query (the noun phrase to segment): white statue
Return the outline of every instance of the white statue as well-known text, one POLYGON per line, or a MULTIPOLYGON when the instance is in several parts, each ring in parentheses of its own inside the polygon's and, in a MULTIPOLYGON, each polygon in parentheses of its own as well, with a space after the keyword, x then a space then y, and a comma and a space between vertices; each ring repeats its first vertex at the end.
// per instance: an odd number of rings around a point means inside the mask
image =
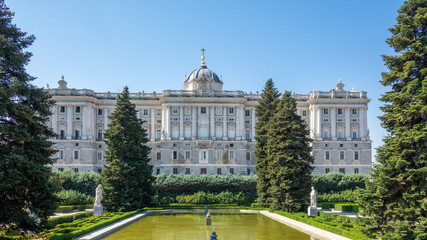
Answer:
POLYGON ((315 207, 317 207, 317 203, 316 192, 314 188, 315 187, 311 187, 312 191, 311 189, 310 198, 310 206, 315 207))
POLYGON ((94 205, 96 206, 100 206, 101 204, 101 200, 103 199, 102 194, 101 184, 99 184, 96 189, 96 194, 95 201, 94 205))

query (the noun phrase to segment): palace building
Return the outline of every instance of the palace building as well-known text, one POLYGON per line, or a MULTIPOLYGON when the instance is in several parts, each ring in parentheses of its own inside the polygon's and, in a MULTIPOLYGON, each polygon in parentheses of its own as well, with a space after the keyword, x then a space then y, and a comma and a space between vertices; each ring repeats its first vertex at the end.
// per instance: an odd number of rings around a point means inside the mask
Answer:
MULTIPOLYGON (((147 131, 149 140, 148 144, 151 148, 151 163, 153 167, 153 174, 216 174, 220 175, 233 174, 255 174, 255 126, 256 120, 255 109, 261 94, 223 90, 223 79, 206 66, 203 55, 201 65, 186 77, 183 90, 165 90, 160 93, 147 93, 143 91, 130 94, 131 100, 136 106, 139 118, 145 121, 143 126, 147 131)), ((341 79, 334 89, 327 92, 315 91, 308 94, 294 94, 297 104, 297 111, 307 124, 313 139, 314 173, 340 172, 345 173, 369 173, 371 165, 371 144, 367 122, 368 97, 366 92, 345 91, 341 79)), ((105 163, 104 158, 106 146, 103 140, 103 132, 108 129, 109 116, 114 110, 118 93, 98 92, 88 89, 68 88, 63 76, 57 88, 46 88, 56 102, 55 106, 51 109, 53 114, 48 123, 59 137, 52 139, 58 152, 54 157, 56 161, 51 168, 55 171, 69 169, 78 172, 101 172, 105 163)))

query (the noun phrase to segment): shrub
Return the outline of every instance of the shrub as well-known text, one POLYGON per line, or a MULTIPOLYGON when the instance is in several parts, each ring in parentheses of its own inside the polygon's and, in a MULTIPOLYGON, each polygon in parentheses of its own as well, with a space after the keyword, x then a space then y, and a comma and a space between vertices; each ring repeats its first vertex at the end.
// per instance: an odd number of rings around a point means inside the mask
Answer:
POLYGON ((93 215, 93 212, 91 211, 89 212, 79 213, 71 215, 64 216, 58 217, 50 218, 44 223, 43 224, 43 228, 45 228, 50 229, 55 227, 56 225, 64 223, 69 223, 75 220, 84 218, 89 217, 93 215))
POLYGON ((68 170, 62 172, 58 171, 53 173, 56 178, 63 180, 62 186, 64 190, 74 190, 85 194, 91 196, 95 196, 95 190, 97 186, 100 182, 100 175, 97 173, 90 173, 88 172, 78 173, 68 170))
POLYGON ((356 200, 356 198, 355 191, 351 190, 346 190, 341 192, 335 193, 321 193, 317 195, 317 201, 320 202, 355 202, 356 200))
POLYGON ((56 194, 60 200, 60 203, 64 205, 84 205, 88 204, 93 203, 94 199, 94 197, 90 196, 80 192, 73 190, 62 190, 56 194))
POLYGON ((182 195, 166 194, 162 194, 156 195, 154 199, 154 203, 158 205, 162 205, 175 203, 184 204, 229 204, 250 205, 256 199, 256 195, 247 194, 242 192, 236 193, 225 191, 227 192, 213 193, 208 193, 200 191, 192 195, 188 195, 180 194, 182 195))
POLYGON ((335 210, 340 211, 349 211, 358 212, 358 207, 360 207, 356 204, 335 204, 335 210))
POLYGON ((334 208, 335 204, 336 203, 320 203, 320 207, 323 209, 330 209, 334 208))
POLYGON ((54 211, 57 213, 62 213, 69 212, 73 211, 74 207, 72 206, 58 206, 56 210, 54 211))
POLYGON ((341 192, 347 190, 354 190, 358 188, 365 188, 365 183, 369 176, 365 174, 353 174, 331 173, 326 174, 313 174, 312 179, 313 185, 318 193, 322 193, 341 192))

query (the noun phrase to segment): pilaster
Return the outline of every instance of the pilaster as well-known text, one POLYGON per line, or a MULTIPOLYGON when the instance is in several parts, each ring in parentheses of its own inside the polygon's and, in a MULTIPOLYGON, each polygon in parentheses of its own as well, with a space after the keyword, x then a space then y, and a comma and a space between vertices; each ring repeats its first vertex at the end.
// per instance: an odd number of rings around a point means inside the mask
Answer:
POLYGON ((150 114, 151 120, 151 124, 150 137, 150 141, 153 142, 155 141, 156 132, 155 129, 155 124, 156 120, 155 122, 156 114, 154 107, 152 110, 151 108, 151 116, 150 114))
POLYGON ((215 120, 214 115, 215 117, 215 107, 211 106, 210 109, 210 138, 211 140, 215 140, 215 120))
POLYGON ((351 140, 350 118, 350 109, 349 107, 345 107, 345 137, 347 140, 351 140))
POLYGON ((226 112, 227 108, 225 107, 222 108, 223 112, 223 140, 228 140, 228 133, 227 118, 227 110, 226 112))
POLYGON ((336 108, 332 107, 330 108, 331 116, 331 137, 333 141, 336 141, 337 140, 336 123, 336 108))
POLYGON ((179 120, 180 120, 179 140, 184 140, 184 119, 183 114, 184 108, 182 105, 179 110, 180 112, 180 116, 179 120))
POLYGON ((67 105, 67 124, 66 139, 71 139, 72 137, 73 126, 72 125, 73 121, 72 116, 73 106, 69 105, 68 107, 67 105))

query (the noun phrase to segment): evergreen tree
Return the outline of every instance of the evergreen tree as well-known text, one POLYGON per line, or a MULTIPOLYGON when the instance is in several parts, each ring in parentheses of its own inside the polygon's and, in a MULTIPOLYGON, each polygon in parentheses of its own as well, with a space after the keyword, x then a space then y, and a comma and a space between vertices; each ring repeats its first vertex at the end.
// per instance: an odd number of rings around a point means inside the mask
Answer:
POLYGON ((105 133, 105 139, 108 149, 106 153, 106 162, 108 163, 101 175, 101 179, 104 196, 103 197, 103 204, 108 211, 130 211, 138 209, 150 203, 155 192, 153 184, 155 180, 152 174, 152 166, 149 165, 150 159, 149 157, 150 149, 146 144, 148 141, 146 130, 142 128, 143 121, 137 118, 137 111, 134 104, 130 102, 128 87, 125 87, 122 93, 118 96, 116 106, 114 113, 110 116, 111 122, 108 126, 109 128, 105 133))
POLYGON ((307 205, 311 188, 311 176, 312 166, 314 159, 311 155, 312 148, 309 145, 312 140, 308 137, 309 131, 306 125, 301 118, 296 112, 296 101, 287 90, 278 105, 277 110, 275 114, 266 125, 268 135, 266 148, 266 160, 268 163, 266 174, 270 185, 267 191, 268 198, 267 202, 270 203, 270 208, 283 210, 289 212, 302 211, 302 207, 307 205))
POLYGON ((272 79, 269 79, 266 83, 257 106, 256 107, 256 114, 258 121, 255 126, 256 134, 255 133, 256 144, 255 155, 257 163, 256 165, 257 179, 257 183, 258 203, 262 206, 267 206, 267 192, 269 185, 269 180, 266 175, 267 165, 266 158, 267 156, 265 148, 267 144, 267 130, 266 126, 270 119, 274 115, 279 99, 280 93, 275 87, 272 79))
POLYGON ((53 106, 53 102, 45 91, 30 84, 35 78, 26 73, 25 67, 29 62, 32 54, 24 50, 36 40, 34 36, 21 31, 17 26, 12 23, 13 14, 5 4, 3 0, 0 0, 0 230, 9 226, 25 231, 30 230, 34 231, 38 229, 37 217, 45 221, 48 216, 52 215, 56 207, 55 187, 49 180, 52 172, 46 165, 54 163, 50 157, 56 152, 48 138, 55 135, 47 126, 48 118, 51 114, 49 107, 53 106))
POLYGON ((359 201, 363 211, 363 215, 371 217, 371 225, 369 229, 372 232, 379 232, 385 235, 382 239, 427 239, 427 127, 426 123, 427 111, 427 0, 409 0, 404 3, 398 12, 397 23, 391 30, 392 36, 385 41, 394 49, 397 54, 390 56, 382 56, 386 66, 391 70, 382 74, 381 84, 391 87, 391 91, 383 95, 380 100, 386 103, 382 108, 384 115, 380 117, 383 127, 388 131, 388 135, 384 139, 384 145, 378 149, 377 159, 378 164, 374 166, 371 181, 367 183, 366 190, 361 191, 359 201))

